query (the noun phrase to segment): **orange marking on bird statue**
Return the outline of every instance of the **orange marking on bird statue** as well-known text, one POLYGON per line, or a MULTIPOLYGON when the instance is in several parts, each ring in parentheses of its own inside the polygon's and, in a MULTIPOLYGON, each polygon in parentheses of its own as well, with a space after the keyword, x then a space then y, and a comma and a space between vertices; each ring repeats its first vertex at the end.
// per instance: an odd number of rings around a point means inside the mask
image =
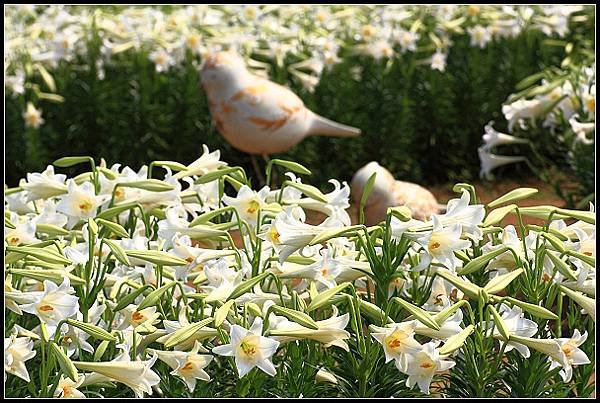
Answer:
POLYGON ((235 112, 235 108, 228 103, 227 101, 223 101, 221 104, 221 109, 224 113, 229 114, 227 113, 235 112))
POLYGON ((286 123, 289 118, 286 114, 283 118, 274 120, 265 119, 253 116, 249 117, 248 120, 254 124, 261 127, 262 129, 274 131, 280 128, 286 123))

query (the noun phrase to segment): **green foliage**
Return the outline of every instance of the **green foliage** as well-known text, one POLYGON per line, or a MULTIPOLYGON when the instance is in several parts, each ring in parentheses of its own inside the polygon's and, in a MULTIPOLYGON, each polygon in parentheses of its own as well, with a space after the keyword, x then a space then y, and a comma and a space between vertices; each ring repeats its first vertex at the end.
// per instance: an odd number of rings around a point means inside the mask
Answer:
MULTIPOLYGON (((372 160, 378 160, 399 178, 430 183, 473 179, 478 171, 477 147, 480 143, 482 127, 490 120, 500 118, 501 105, 518 81, 548 65, 557 64, 564 55, 564 49, 542 45, 544 35, 538 32, 528 31, 517 38, 496 40, 484 50, 470 46, 468 37, 458 37, 450 52, 447 67, 443 73, 415 63, 422 55, 409 53, 398 57, 388 69, 385 62, 362 56, 348 56, 330 71, 324 73, 314 93, 309 93, 296 78, 273 66, 275 80, 288 84, 310 108, 329 118, 361 128, 364 135, 351 139, 313 137, 277 157, 320 168, 314 172, 313 181, 320 186, 333 176, 347 181, 359 167, 372 160)), ((196 58, 189 53, 184 64, 165 73, 157 73, 146 52, 127 51, 114 57, 115 63, 104 66, 104 79, 98 79, 97 62, 100 57, 100 38, 94 34, 88 41, 88 55, 71 63, 62 62, 52 72, 59 93, 65 98, 64 104, 40 100, 35 105, 42 109, 45 122, 38 130, 25 129, 21 114, 25 107, 24 97, 14 97, 9 91, 6 96, 7 183, 12 187, 28 172, 39 172, 68 149, 70 155, 87 155, 106 158, 109 165, 118 161, 135 169, 150 160, 174 160, 189 164, 200 155, 202 143, 212 149, 219 148, 231 164, 252 170, 249 156, 230 147, 218 133, 210 117, 206 98, 200 84, 196 58)), ((44 88, 42 77, 36 77, 34 81, 44 88)), ((81 172, 74 168, 68 174, 81 172)))

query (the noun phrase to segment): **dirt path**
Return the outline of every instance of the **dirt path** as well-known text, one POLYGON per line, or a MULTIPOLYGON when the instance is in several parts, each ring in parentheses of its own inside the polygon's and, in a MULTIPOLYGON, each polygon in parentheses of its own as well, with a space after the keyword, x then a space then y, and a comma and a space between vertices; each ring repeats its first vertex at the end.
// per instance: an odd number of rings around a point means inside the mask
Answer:
MULTIPOLYGON (((494 200, 510 191, 520 187, 530 187, 538 189, 538 193, 527 199, 515 202, 519 206, 551 205, 559 207, 565 207, 565 202, 557 196, 552 188, 548 185, 536 179, 532 179, 528 181, 519 180, 515 181, 505 179, 501 181, 491 182, 478 182, 474 183, 477 195, 481 203, 487 203, 494 200)), ((446 203, 449 199, 457 197, 457 193, 453 192, 452 188, 455 184, 446 184, 427 188, 436 196, 439 203, 446 203)), ((502 225, 505 226, 510 224, 517 225, 517 216, 510 214, 502 221, 502 225)), ((525 224, 535 224, 539 225, 545 223, 541 220, 529 217, 524 217, 525 224)))

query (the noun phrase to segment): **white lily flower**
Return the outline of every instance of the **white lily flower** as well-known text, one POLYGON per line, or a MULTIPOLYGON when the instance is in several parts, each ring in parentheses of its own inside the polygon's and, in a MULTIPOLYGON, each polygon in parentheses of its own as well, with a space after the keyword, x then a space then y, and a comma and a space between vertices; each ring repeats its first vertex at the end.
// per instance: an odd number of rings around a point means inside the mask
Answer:
POLYGON ((350 205, 349 201, 350 193, 350 188, 345 180, 341 185, 339 181, 331 179, 328 181, 334 185, 334 191, 324 195, 326 203, 313 199, 309 197, 305 198, 284 198, 283 200, 285 204, 291 204, 293 203, 304 209, 322 212, 322 213, 338 218, 344 225, 349 226, 351 222, 350 218, 346 210, 350 205))
MULTIPOLYGON (((423 309, 435 312, 439 312, 449 306, 452 302, 456 302, 463 298, 463 292, 458 289, 452 284, 446 280, 440 277, 435 277, 432 283, 430 296, 423 306, 423 309)), ((420 279, 424 277, 422 275, 420 279)))
POLYGON ((56 206, 56 210, 66 215, 68 218, 67 228, 71 229, 81 220, 95 217, 97 208, 106 200, 107 196, 95 196, 94 185, 90 182, 85 182, 78 186, 73 179, 67 181, 68 194, 59 196, 60 200, 56 206))
POLYGON ((142 398, 144 394, 153 395, 152 387, 159 384, 161 378, 151 368, 159 357, 154 354, 150 360, 142 361, 131 361, 129 355, 128 348, 123 345, 118 345, 122 348, 126 348, 123 352, 113 360, 108 362, 78 362, 77 364, 80 369, 95 372, 91 376, 87 376, 82 386, 93 383, 107 381, 105 380, 120 382, 131 388, 134 392, 137 398, 142 398))
MULTIPOLYGON (((279 317, 272 313, 269 317, 269 326, 271 330, 276 332, 277 336, 273 336, 273 338, 283 344, 289 342, 296 340, 308 339, 317 341, 323 343, 324 347, 337 346, 349 352, 349 347, 344 340, 350 338, 350 333, 343 329, 347 327, 350 317, 348 313, 338 316, 335 309, 333 316, 324 320, 316 321, 318 329, 311 329, 294 322, 290 321, 283 317, 279 317)), ((262 307, 265 312, 271 304, 267 303, 262 307)))
POLYGON ((155 63, 155 67, 157 72, 164 72, 168 70, 171 66, 175 65, 175 61, 171 54, 169 54, 166 50, 162 49, 158 49, 154 51, 149 55, 151 61, 155 63))
POLYGON ((409 356, 408 364, 405 373, 409 375, 406 384, 410 389, 417 383, 422 392, 429 394, 429 389, 431 381, 435 373, 445 371, 453 367, 456 363, 450 360, 445 360, 444 356, 440 356, 438 349, 439 341, 435 342, 430 342, 422 346, 422 350, 409 356))
POLYGON ((588 87, 587 86, 583 92, 584 110, 590 118, 595 120, 595 87, 596 89, 595 82, 595 75, 594 77, 594 84, 588 87))
POLYGON ((17 246, 23 244, 29 244, 41 241, 36 236, 36 221, 25 217, 19 216, 15 213, 11 213, 10 218, 11 222, 17 227, 13 229, 4 226, 4 238, 7 244, 11 246, 17 246))
POLYGON ((148 325, 153 325, 160 316, 160 313, 156 312, 157 310, 156 306, 148 307, 138 311, 137 305, 131 304, 126 307, 122 309, 119 313, 122 317, 122 321, 117 328, 121 330, 131 326, 135 329, 139 326, 148 325))
POLYGON ((395 36, 396 41, 400 44, 401 50, 403 52, 409 51, 414 52, 416 49, 416 44, 420 37, 419 33, 404 30, 400 30, 395 36))
POLYGON ((210 292, 205 301, 209 302, 214 301, 222 301, 228 298, 236 287, 241 283, 244 275, 244 271, 240 270, 239 271, 230 266, 228 262, 225 258, 221 258, 215 261, 208 262, 205 266, 204 272, 210 285, 204 287, 208 288, 210 292))
POLYGON ((40 199, 46 199, 67 193, 68 189, 65 183, 66 179, 66 175, 62 174, 54 174, 54 168, 52 165, 48 165, 46 169, 41 173, 27 173, 27 181, 19 185, 27 191, 27 201, 34 201, 40 199))
POLYGON ((573 131, 576 136, 576 140, 584 144, 588 145, 594 143, 594 138, 590 139, 587 138, 586 134, 595 132, 595 122, 584 123, 580 122, 576 119, 579 115, 574 115, 569 119, 569 123, 573 131))
POLYGON ((511 133, 515 124, 519 123, 522 128, 524 127, 523 120, 526 119, 533 121, 539 116, 552 101, 536 99, 529 100, 521 99, 509 104, 503 105, 502 110, 506 120, 508 121, 508 129, 511 133))
POLYGON ((268 228, 267 232, 262 235, 263 239, 270 241, 275 249, 279 252, 279 259, 280 263, 284 262, 291 254, 308 245, 315 236, 325 230, 320 227, 307 224, 295 217, 293 208, 288 208, 277 214, 275 219, 268 228))
POLYGON ((75 382, 69 378, 62 374, 61 375, 57 387, 54 392, 54 398, 83 398, 87 397, 79 390, 77 388, 81 386, 85 379, 85 375, 81 375, 77 377, 77 382, 75 382))
POLYGON ((46 121, 42 117, 42 113, 41 109, 36 109, 34 105, 28 101, 25 113, 24 111, 22 115, 25 122, 25 126, 37 129, 46 121))
POLYGON ((191 393, 195 388, 197 379, 209 382, 211 378, 203 369, 212 361, 213 356, 205 354, 198 354, 199 350, 203 353, 209 352, 196 340, 193 348, 190 352, 176 351, 164 351, 148 349, 149 352, 157 355, 159 359, 169 365, 173 370, 170 374, 178 376, 183 379, 191 393))
POLYGON ((269 188, 266 186, 262 188, 259 192, 255 192, 246 185, 243 185, 238 192, 237 196, 235 198, 225 195, 221 199, 226 205, 235 207, 235 208, 240 216, 240 219, 246 221, 250 226, 255 227, 257 224, 259 210, 266 204, 265 200, 269 192, 269 188))
POLYGON ((430 60, 431 66, 432 69, 437 70, 441 72, 444 72, 446 67, 446 62, 447 54, 443 53, 440 49, 437 49, 435 53, 433 55, 430 60))
MULTIPOLYGON (((20 215, 24 215, 30 213, 35 213, 35 207, 33 203, 27 200, 29 192, 27 191, 21 191, 12 194, 6 195, 5 193, 5 206, 11 213, 15 213, 20 215)), ((19 185, 21 187, 26 184, 25 180, 21 178, 19 185)))
POLYGON ((4 283, 4 299, 5 307, 19 315, 22 315, 22 312, 19 306, 21 304, 26 304, 34 302, 38 297, 39 293, 29 292, 24 292, 18 289, 15 289, 12 284, 12 275, 8 274, 6 277, 4 283))
POLYGON ((43 281, 44 288, 44 292, 35 292, 36 299, 34 302, 18 306, 23 311, 35 315, 48 326, 48 330, 51 336, 53 335, 59 322, 65 319, 76 315, 79 309, 79 300, 77 296, 71 295, 76 292, 70 285, 69 277, 65 276, 63 281, 59 287, 54 282, 47 280, 43 281))
POLYGON ((526 139, 517 137, 507 134, 496 131, 493 127, 494 122, 490 121, 485 127, 485 133, 482 137, 485 143, 483 147, 486 151, 490 151, 493 148, 499 145, 510 144, 527 144, 530 142, 526 139))
POLYGON ((466 29, 469 33, 471 38, 471 43, 470 41, 471 46, 478 46, 483 49, 492 38, 491 31, 486 27, 479 25, 466 29))
POLYGON ((561 376, 565 382, 569 382, 572 377, 572 365, 582 365, 592 363, 584 352, 578 347, 586 341, 587 337, 587 330, 582 336, 579 331, 580 330, 575 329, 571 338, 559 338, 555 340, 560 345, 560 353, 556 356, 550 356, 549 358, 551 362, 550 369, 554 369, 558 366, 562 366, 560 373, 561 376))
POLYGON ((462 234, 475 241, 479 241, 483 235, 482 231, 479 227, 485 216, 485 207, 481 204, 471 205, 471 195, 465 188, 459 199, 452 199, 448 201, 445 214, 433 215, 437 217, 443 226, 447 226, 456 224, 460 224, 462 230, 462 234))
POLYGON ((328 289, 337 286, 336 278, 342 273, 342 264, 333 257, 333 251, 328 248, 323 248, 320 252, 321 258, 314 263, 304 268, 313 272, 313 279, 317 281, 321 285, 328 289))
POLYGON ((187 280, 188 275, 192 273, 198 273, 204 271, 204 264, 210 260, 230 255, 234 252, 230 250, 225 250, 205 249, 192 246, 192 243, 190 237, 186 235, 181 236, 176 233, 171 241, 173 248, 169 250, 170 253, 187 261, 189 265, 177 266, 175 268, 175 278, 181 280, 187 280))
POLYGON ((455 224, 451 227, 444 228, 441 221, 437 216, 433 216, 433 230, 427 234, 418 238, 417 241, 426 251, 422 256, 421 261, 415 270, 422 270, 429 266, 430 262, 434 259, 448 268, 452 270, 458 265, 458 258, 454 255, 454 251, 464 249, 471 245, 470 241, 461 239, 462 230, 460 224, 455 224))
POLYGON ((509 156, 499 155, 493 154, 485 150, 484 147, 479 147, 478 150, 481 165, 480 176, 482 178, 490 178, 492 171, 497 168, 504 165, 520 162, 526 161, 526 157, 522 156, 509 156))
POLYGON ((5 361, 4 368, 5 372, 4 376, 5 382, 7 373, 14 375, 30 383, 30 377, 25 364, 26 361, 34 357, 36 353, 33 348, 35 343, 28 337, 17 337, 14 333, 8 338, 4 338, 5 361))
POLYGON ((230 344, 215 347, 211 350, 215 354, 226 356, 234 356, 240 379, 246 375, 249 371, 255 367, 259 368, 270 376, 275 376, 276 370, 270 359, 274 354, 279 346, 279 342, 270 338, 261 335, 262 323, 262 318, 255 318, 254 322, 249 330, 245 329, 238 325, 231 326, 230 335, 230 344))
MULTIPOLYGON (((505 305, 501 305, 500 311, 501 317, 504 322, 509 333, 512 334, 523 337, 530 337, 536 334, 538 330, 538 327, 536 323, 528 319, 524 319, 524 314, 521 308, 517 306, 509 308, 505 305)), ((509 341, 506 345, 504 351, 509 352, 514 348, 525 358, 529 358, 530 354, 529 348, 525 345, 514 341, 509 341)), ((493 337, 500 339, 501 346, 505 343, 497 327, 494 327, 493 337)), ((492 327, 492 322, 489 322, 488 328, 492 327)))
POLYGON ((369 327, 371 331, 371 336, 377 340, 383 347, 386 359, 386 363, 394 359, 396 366, 402 372, 406 371, 410 355, 418 353, 422 349, 422 345, 414 339, 416 325, 416 321, 391 324, 386 327, 379 327, 372 325, 369 327))

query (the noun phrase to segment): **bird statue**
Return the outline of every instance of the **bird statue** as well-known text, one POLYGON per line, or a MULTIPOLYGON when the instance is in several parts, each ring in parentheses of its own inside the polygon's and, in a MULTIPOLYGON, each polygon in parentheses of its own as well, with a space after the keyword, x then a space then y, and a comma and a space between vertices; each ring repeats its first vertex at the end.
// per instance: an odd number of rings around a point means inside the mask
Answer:
POLYGON ((351 182, 351 194, 355 205, 359 204, 367 181, 373 173, 377 173, 374 185, 364 207, 365 225, 375 225, 385 219, 388 207, 405 206, 411 210, 413 217, 421 220, 429 219, 431 215, 439 213, 441 208, 432 193, 423 187, 413 183, 396 180, 390 172, 373 160, 364 166, 356 172, 351 182))
POLYGON ((233 147, 251 154, 254 167, 258 174, 255 155, 261 155, 267 160, 269 154, 287 151, 310 135, 320 135, 340 137, 352 137, 360 135, 360 129, 341 124, 322 117, 309 110, 298 96, 285 87, 251 73, 242 58, 232 51, 224 51, 210 54, 202 67, 201 76, 202 85, 207 94, 210 112, 219 132, 233 147))

